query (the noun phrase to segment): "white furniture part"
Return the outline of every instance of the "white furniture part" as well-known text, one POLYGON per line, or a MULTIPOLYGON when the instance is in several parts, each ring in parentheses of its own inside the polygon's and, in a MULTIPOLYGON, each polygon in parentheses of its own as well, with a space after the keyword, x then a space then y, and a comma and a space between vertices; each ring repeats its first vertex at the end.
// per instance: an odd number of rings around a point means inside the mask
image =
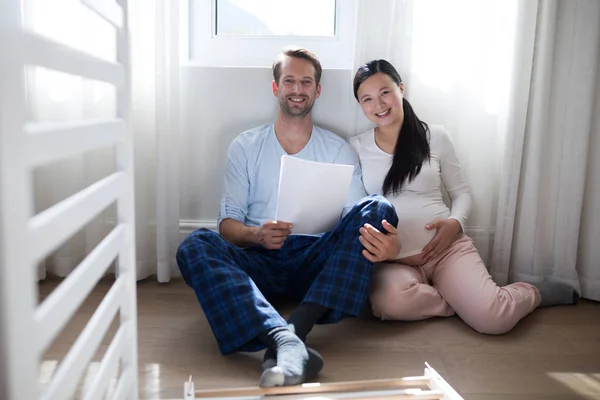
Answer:
POLYGON ((444 379, 440 374, 425 362, 424 376, 404 377, 393 379, 387 379, 325 383, 307 383, 300 385, 269 388, 252 387, 224 389, 197 390, 191 375, 184 385, 183 400, 205 399, 228 399, 247 400, 274 399, 297 400, 303 399, 326 400, 330 399, 391 400, 409 399, 422 400, 464 400, 444 379))
POLYGON ((117 34, 117 63, 108 62, 36 34, 25 28, 22 22, 21 0, 0 0, 0 360, 0 397, 7 400, 71 399, 78 388, 78 383, 115 317, 119 316, 119 327, 102 360, 98 371, 84 399, 103 399, 110 379, 120 374, 112 397, 116 399, 138 399, 137 330, 134 211, 133 144, 130 126, 130 94, 129 35, 127 19, 127 0, 80 0, 83 4, 114 26, 117 34), (115 119, 64 123, 26 121, 25 70, 26 66, 38 66, 114 85, 117 93, 117 114, 115 119), (44 211, 34 215, 32 170, 36 167, 70 156, 109 146, 116 146, 116 172, 44 211), (108 206, 116 202, 118 215, 116 227, 41 304, 37 304, 36 268, 39 262, 62 244, 108 206), (39 373, 43 355, 110 266, 117 259, 117 279, 43 390, 39 384, 39 373))

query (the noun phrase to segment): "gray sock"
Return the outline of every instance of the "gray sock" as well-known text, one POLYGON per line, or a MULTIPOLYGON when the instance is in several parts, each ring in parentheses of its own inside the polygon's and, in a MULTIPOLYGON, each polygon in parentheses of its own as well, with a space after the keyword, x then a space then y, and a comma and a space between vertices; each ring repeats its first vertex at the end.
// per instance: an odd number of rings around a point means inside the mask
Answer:
POLYGON ((577 304, 579 297, 579 293, 568 284, 557 282, 544 282, 540 283, 530 283, 539 289, 541 297, 541 302, 539 307, 545 307, 559 305, 572 305, 577 304))
MULTIPOLYGON (((305 303, 296 308, 291 314, 288 320, 288 328, 305 343, 306 337, 316 323, 329 309, 316 303, 305 303)), ((321 370, 323 366, 323 361, 320 355, 312 349, 308 348, 309 352, 309 363, 311 372, 315 372, 314 376, 307 377, 307 379, 313 379, 321 370)), ((264 354, 262 367, 263 371, 276 365, 275 352, 273 348, 267 348, 264 354)))
POLYGON ((314 368, 322 368, 322 358, 314 350, 310 355, 304 343, 290 330, 284 327, 272 329, 260 335, 260 339, 276 356, 276 364, 264 370, 260 379, 260 387, 266 387, 295 385, 303 383, 310 376, 315 375, 314 368), (320 367, 318 362, 320 359, 320 367))
MULTIPOLYGON (((306 349, 307 349, 309 358, 305 368, 306 380, 312 380, 316 378, 323 368, 324 362, 322 356, 315 350, 307 346, 306 349)), ((274 351, 269 348, 266 349, 264 356, 262 366, 262 371, 275 367, 277 364, 277 360, 274 351)))

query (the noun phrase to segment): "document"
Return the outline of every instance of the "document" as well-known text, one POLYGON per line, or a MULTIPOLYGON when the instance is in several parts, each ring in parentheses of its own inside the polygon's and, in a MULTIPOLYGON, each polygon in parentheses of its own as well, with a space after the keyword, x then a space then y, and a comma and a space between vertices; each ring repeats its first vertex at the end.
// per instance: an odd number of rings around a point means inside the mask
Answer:
POLYGON ((293 223, 292 234, 317 234, 330 231, 335 228, 342 214, 349 192, 354 166, 310 161, 284 155, 281 161, 277 208, 275 219, 279 221, 293 223))

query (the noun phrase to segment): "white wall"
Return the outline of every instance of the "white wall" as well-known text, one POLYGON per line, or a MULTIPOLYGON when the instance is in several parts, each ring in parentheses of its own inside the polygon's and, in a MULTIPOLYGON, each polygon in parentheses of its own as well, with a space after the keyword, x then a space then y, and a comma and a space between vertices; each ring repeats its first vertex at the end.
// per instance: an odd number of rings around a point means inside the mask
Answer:
POLYGON ((3 318, 0 314, 0 398, 4 399, 8 397, 7 391, 8 391, 6 379, 7 370, 6 372, 5 367, 4 342, 5 344, 3 336, 4 334, 3 318))
MULTIPOLYGON (((231 141, 239 134, 256 126, 274 121, 278 111, 277 99, 273 96, 271 87, 272 75, 270 68, 220 68, 189 66, 184 68, 181 75, 183 112, 181 145, 182 149, 180 192, 181 196, 181 220, 214 222, 217 217, 226 152, 231 141)), ((326 70, 323 72, 321 97, 317 100, 313 111, 314 123, 326 128, 343 137, 348 137, 349 129, 353 129, 351 134, 356 132, 356 104, 352 92, 352 70, 326 70)))
MULTIPOLYGON (((6 317, 3 315, 3 311, 0 307, 0 399, 8 398, 8 393, 6 373, 7 374, 5 363, 6 365, 5 358, 5 334, 4 321, 6 317)), ((0 260, 3 260, 2 247, 2 243, 5 240, 0 240, 0 260)), ((4 217, 0 214, 0 220, 4 217)), ((0 269, 5 266, 1 264, 0 269)), ((6 300, 0 299, 0 302, 6 300)))

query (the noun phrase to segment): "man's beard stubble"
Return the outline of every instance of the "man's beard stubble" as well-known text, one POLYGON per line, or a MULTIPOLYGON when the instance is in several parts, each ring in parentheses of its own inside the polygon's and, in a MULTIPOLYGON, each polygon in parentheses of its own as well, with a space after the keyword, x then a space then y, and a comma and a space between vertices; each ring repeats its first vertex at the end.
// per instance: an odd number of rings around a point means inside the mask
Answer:
POLYGON ((280 108, 285 116, 291 118, 296 118, 300 119, 306 116, 311 112, 314 105, 314 99, 312 102, 310 98, 306 98, 306 106, 302 109, 295 108, 295 109, 289 107, 287 103, 287 98, 295 96, 287 96, 287 97, 279 99, 280 108))

